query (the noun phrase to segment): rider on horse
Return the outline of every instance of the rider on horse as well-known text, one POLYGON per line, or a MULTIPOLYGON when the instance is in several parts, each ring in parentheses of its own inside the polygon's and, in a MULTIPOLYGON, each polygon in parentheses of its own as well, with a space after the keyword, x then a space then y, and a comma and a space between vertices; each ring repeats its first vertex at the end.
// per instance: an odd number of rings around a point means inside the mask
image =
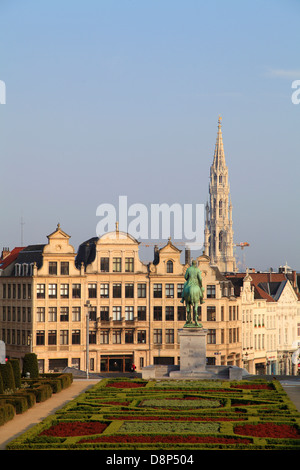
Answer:
POLYGON ((204 289, 202 286, 202 281, 201 272, 199 268, 197 268, 196 262, 194 259, 191 266, 186 270, 185 277, 186 281, 183 288, 181 303, 186 303, 187 316, 186 325, 192 325, 191 310, 191 306, 193 306, 194 320, 196 326, 201 326, 198 322, 198 304, 204 303, 203 298, 204 289))

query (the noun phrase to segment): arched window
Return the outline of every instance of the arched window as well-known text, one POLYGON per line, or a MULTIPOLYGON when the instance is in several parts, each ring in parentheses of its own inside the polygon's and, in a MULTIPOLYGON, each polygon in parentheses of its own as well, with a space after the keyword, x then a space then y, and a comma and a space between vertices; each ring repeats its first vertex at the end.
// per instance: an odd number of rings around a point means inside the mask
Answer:
POLYGON ((221 199, 219 202, 219 215, 221 218, 223 211, 223 204, 221 199))
POLYGON ((170 259, 168 262, 167 260, 167 273, 173 273, 173 263, 170 259))

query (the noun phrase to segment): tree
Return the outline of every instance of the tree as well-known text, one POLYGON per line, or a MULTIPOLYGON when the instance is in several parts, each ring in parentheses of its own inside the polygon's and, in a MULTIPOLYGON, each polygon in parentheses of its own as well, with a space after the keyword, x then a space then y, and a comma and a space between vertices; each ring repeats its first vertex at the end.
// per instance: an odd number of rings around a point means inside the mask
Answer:
POLYGON ((15 387, 15 382, 13 370, 12 366, 10 362, 5 363, 7 364, 0 364, 0 373, 2 377, 4 391, 7 390, 15 390, 16 386, 15 387))
POLYGON ((33 379, 39 378, 39 374, 37 356, 35 353, 28 353, 24 355, 23 368, 23 377, 24 375, 25 377, 28 372, 30 374, 30 378, 35 378, 33 379))
POLYGON ((15 387, 18 388, 22 387, 21 386, 21 375, 20 364, 18 359, 10 359, 8 362, 11 364, 13 371, 15 383, 15 387))

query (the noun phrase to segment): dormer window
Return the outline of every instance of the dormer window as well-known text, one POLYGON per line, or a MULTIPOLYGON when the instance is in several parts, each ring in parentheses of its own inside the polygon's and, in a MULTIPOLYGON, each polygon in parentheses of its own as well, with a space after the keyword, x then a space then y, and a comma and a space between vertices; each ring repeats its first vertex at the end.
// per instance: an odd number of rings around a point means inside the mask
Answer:
POLYGON ((16 276, 20 276, 21 274, 21 264, 17 263, 15 265, 15 274, 16 276))
POLYGON ((27 276, 28 274, 28 265, 25 263, 23 263, 22 266, 22 274, 23 276, 27 276))
POLYGON ((168 262, 167 260, 167 273, 173 273, 173 261, 169 260, 168 262))

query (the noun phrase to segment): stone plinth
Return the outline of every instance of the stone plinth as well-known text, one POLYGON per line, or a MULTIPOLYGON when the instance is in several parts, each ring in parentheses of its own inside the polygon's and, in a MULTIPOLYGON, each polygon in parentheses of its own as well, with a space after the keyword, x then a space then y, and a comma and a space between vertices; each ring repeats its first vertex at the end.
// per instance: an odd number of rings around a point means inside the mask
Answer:
POLYGON ((197 327, 189 327, 178 330, 180 346, 180 370, 170 372, 169 376, 172 378, 209 378, 213 375, 206 370, 206 337, 208 330, 197 327))

